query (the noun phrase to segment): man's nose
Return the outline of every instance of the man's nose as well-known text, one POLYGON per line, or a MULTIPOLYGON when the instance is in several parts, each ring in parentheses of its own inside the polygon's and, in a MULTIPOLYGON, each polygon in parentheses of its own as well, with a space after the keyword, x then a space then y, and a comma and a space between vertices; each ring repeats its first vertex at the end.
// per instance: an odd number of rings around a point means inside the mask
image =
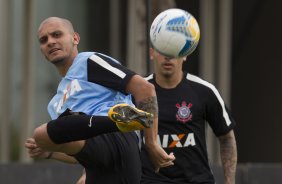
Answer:
POLYGON ((170 61, 172 61, 173 57, 165 56, 165 60, 170 61))
POLYGON ((56 39, 51 37, 49 37, 47 42, 48 46, 51 45, 55 44, 56 43, 56 39))

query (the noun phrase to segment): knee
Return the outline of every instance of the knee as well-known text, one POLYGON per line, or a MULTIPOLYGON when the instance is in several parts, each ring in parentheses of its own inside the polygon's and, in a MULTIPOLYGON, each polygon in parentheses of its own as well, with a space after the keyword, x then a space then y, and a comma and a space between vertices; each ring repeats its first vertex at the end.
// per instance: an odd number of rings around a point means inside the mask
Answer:
POLYGON ((50 145, 51 147, 52 142, 49 137, 47 131, 47 126, 46 126, 47 124, 46 123, 36 128, 33 133, 33 138, 34 138, 36 143, 39 147, 43 149, 48 149, 50 145))

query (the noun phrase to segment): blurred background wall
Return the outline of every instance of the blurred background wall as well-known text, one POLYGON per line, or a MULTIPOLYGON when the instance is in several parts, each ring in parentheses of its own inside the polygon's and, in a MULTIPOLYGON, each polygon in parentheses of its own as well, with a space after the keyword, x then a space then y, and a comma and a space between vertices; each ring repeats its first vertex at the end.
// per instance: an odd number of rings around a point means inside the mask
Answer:
MULTIPOLYGON (((281 16, 279 13, 282 2, 273 0, 264 1, 260 0, 160 0, 55 0, 0 0, 0 64, 0 163, 4 164, 35 163, 28 156, 23 146, 25 139, 30 136, 33 129, 38 125, 49 120, 47 109, 48 102, 55 92, 60 78, 55 68, 51 65, 41 56, 36 35, 38 26, 42 20, 50 16, 58 16, 66 18, 72 21, 76 30, 81 36, 79 51, 86 51, 91 50, 108 54, 118 59, 125 65, 142 75, 146 75, 152 71, 147 54, 148 45, 147 38, 149 26, 154 17, 162 10, 172 7, 182 8, 192 13, 199 23, 201 30, 201 39, 198 47, 185 64, 185 69, 213 83, 219 90, 237 122, 237 126, 235 130, 238 147, 238 161, 240 165, 245 166, 251 164, 275 164, 276 168, 282 161, 282 147, 278 146, 282 136, 280 132, 282 125, 280 117, 282 97, 282 88, 279 81, 281 77, 282 59, 280 48, 282 27, 279 22, 281 16)), ((208 129, 208 145, 211 163, 220 164, 218 154, 218 145, 210 129, 208 129)))

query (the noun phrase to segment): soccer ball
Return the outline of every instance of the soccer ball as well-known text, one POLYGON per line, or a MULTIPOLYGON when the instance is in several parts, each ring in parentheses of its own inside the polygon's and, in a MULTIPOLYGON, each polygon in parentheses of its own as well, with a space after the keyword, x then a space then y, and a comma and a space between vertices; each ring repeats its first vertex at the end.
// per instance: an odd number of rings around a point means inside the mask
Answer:
POLYGON ((163 55, 174 58, 187 56, 193 52, 196 48, 198 44, 200 36, 200 29, 196 19, 192 15, 186 11, 180 9, 172 8, 174 9, 169 9, 162 12, 155 18, 151 26, 150 31, 150 40, 153 48, 163 55))

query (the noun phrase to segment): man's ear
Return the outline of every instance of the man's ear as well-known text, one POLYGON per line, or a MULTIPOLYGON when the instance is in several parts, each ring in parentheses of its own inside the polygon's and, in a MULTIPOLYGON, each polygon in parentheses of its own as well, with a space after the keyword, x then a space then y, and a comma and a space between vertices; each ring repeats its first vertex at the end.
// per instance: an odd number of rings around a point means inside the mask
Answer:
POLYGON ((183 56, 183 61, 186 61, 187 57, 186 55, 184 58, 183 56))
POLYGON ((76 32, 74 32, 73 39, 75 45, 78 45, 80 41, 80 35, 76 32))

